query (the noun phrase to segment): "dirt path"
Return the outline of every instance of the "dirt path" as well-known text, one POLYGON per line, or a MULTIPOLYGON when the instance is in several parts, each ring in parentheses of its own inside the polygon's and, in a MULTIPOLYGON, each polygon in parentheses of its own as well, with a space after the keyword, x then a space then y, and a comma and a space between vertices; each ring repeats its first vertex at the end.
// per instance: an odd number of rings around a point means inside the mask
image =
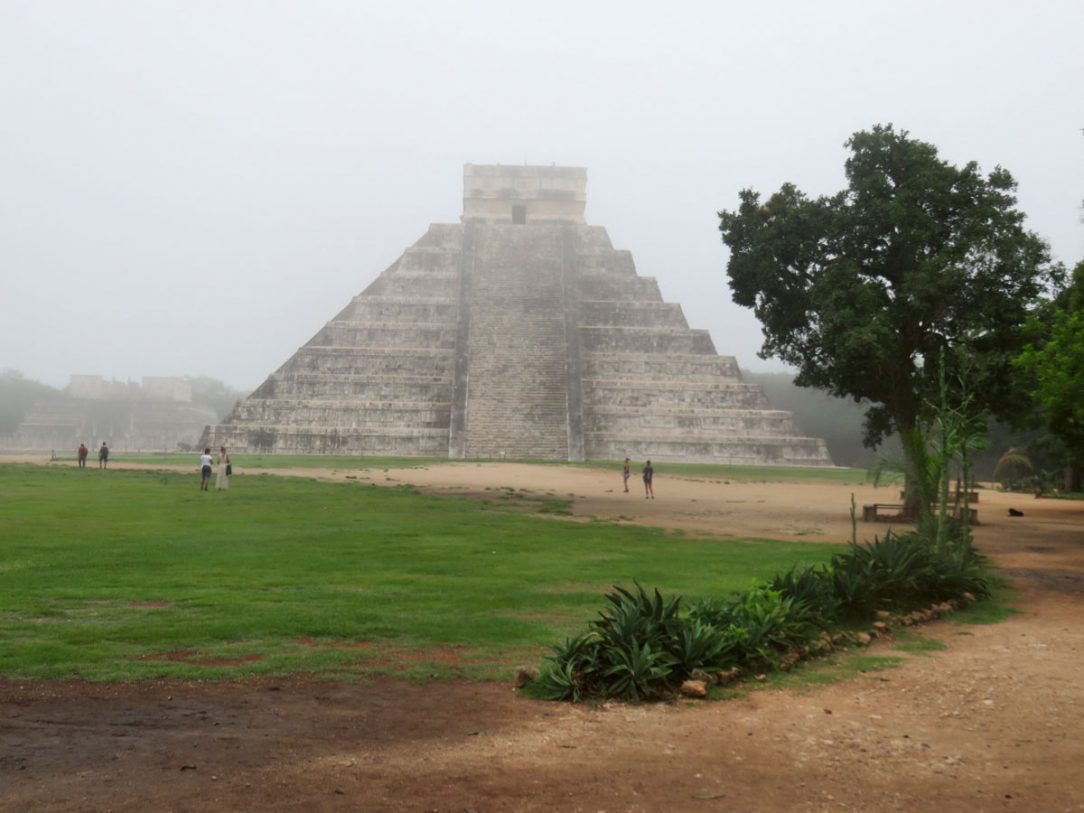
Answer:
MULTIPOLYGON (((1084 809, 1084 642, 1084 504, 981 493, 979 543, 1021 588, 1018 615, 991 627, 939 622, 921 632, 948 645, 948 650, 908 658, 901 667, 802 692, 755 689, 745 699, 709 704, 587 708, 524 700, 505 685, 465 683, 424 687, 394 683, 347 685, 294 681, 227 684, 155 683, 124 686, 0 683, 0 810, 82 810, 531 811, 1079 811, 1084 809), (1025 511, 1023 518, 1008 518, 1009 505, 1025 511)), ((860 503, 886 494, 843 486, 731 484, 658 477, 655 502, 621 492, 620 476, 577 468, 463 464, 365 474, 375 482, 412 482, 426 489, 468 492, 507 487, 573 497, 576 513, 708 533, 842 542, 851 533, 847 512, 852 490, 860 503)), ((305 471, 305 475, 338 479, 361 472, 305 471)), ((864 536, 882 528, 859 525, 864 536)))

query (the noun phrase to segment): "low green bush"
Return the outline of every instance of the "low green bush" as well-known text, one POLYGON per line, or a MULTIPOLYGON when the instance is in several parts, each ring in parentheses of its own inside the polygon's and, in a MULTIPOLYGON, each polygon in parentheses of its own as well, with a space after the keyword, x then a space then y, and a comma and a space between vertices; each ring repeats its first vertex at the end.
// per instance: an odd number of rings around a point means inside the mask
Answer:
POLYGON ((691 604, 689 613, 691 618, 704 624, 728 631, 735 639, 735 646, 731 649, 731 665, 774 664, 783 653, 813 637, 816 628, 811 622, 812 613, 805 603, 765 585, 756 587, 725 602, 710 601, 691 604))
POLYGON ((854 545, 845 553, 835 555, 828 566, 792 570, 770 581, 771 588, 808 606, 813 622, 825 628, 840 620, 859 621, 869 618, 878 610, 900 611, 910 609, 926 603, 959 598, 966 592, 978 597, 987 597, 989 593, 984 560, 965 539, 959 539, 947 545, 939 546, 916 532, 897 534, 890 531, 884 537, 859 545, 854 545))
POLYGON ((549 699, 574 701, 591 696, 615 697, 632 701, 657 698, 671 691, 696 668, 722 668, 733 661, 729 654, 735 637, 724 630, 680 614, 680 596, 666 601, 656 589, 651 597, 637 584, 635 592, 619 587, 605 597, 611 606, 602 611, 586 632, 555 648, 554 654, 541 672, 538 689, 540 695, 549 699))
POLYGON ((785 573, 777 575, 769 582, 769 587, 784 596, 788 597, 805 608, 810 623, 822 629, 827 629, 839 621, 843 612, 843 604, 836 590, 831 571, 827 565, 821 565, 814 567, 808 566, 803 568, 793 567, 785 573))
POLYGON ((759 671, 779 665, 784 657, 795 660, 815 638, 838 623, 870 620, 878 610, 902 612, 932 603, 962 598, 966 592, 980 599, 990 596, 983 558, 972 548, 968 533, 955 533, 950 544, 938 544, 917 532, 891 533, 832 557, 831 564, 792 570, 727 599, 711 598, 692 602, 683 614, 680 596, 665 600, 657 589, 650 597, 639 584, 634 592, 617 586, 606 598, 610 605, 586 632, 556 647, 542 670, 536 693, 548 699, 577 701, 589 697, 608 697, 634 701, 667 696, 694 672, 742 667, 759 671))

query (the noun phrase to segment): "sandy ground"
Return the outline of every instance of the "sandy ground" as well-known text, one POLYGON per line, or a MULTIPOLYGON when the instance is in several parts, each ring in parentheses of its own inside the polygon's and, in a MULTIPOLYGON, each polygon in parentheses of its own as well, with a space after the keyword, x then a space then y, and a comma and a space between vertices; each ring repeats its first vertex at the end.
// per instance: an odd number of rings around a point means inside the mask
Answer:
MULTIPOLYGON (((465 683, 418 686, 394 682, 350 686, 298 680, 250 683, 155 683, 132 685, 0 682, 0 810, 109 810, 514 811, 1077 811, 1084 810, 1084 645, 1084 504, 981 492, 978 543, 1020 588, 1019 613, 999 625, 977 626, 944 621, 924 627, 922 634, 948 644, 948 650, 908 658, 901 667, 805 691, 753 690, 743 699, 707 704, 690 701, 667 705, 583 707, 532 701, 516 696, 509 685, 465 683), (1010 505, 1026 512, 1020 519, 1006 516, 1010 505)), ((847 486, 742 484, 657 476, 655 501, 645 500, 638 480, 623 494, 620 475, 571 467, 463 464, 390 471, 304 471, 305 476, 415 484, 427 490, 475 494, 506 487, 572 497, 576 514, 674 528, 714 537, 759 536, 818 542, 850 538, 849 502, 892 501, 889 490, 847 486)), ((887 527, 859 524, 860 537, 887 527)), ((882 654, 897 654, 887 642, 874 645, 882 654)))

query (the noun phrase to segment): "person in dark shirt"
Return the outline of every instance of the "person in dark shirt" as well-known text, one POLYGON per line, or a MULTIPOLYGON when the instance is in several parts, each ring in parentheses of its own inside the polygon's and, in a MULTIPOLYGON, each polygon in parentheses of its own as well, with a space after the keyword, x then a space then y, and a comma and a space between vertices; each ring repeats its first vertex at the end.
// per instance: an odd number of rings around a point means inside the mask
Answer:
POLYGON ((653 476, 654 472, 652 464, 650 460, 647 460, 642 472, 645 489, 645 499, 654 499, 653 488, 653 476))

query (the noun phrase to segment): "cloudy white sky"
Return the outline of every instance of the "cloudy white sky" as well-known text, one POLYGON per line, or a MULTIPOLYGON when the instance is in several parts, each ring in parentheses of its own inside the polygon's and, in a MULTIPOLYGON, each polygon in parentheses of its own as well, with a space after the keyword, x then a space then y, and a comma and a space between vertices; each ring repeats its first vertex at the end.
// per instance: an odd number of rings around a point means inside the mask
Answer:
POLYGON ((1084 2, 1061 2, 824 2, 444 1, 274 0, 0 0, 0 365, 59 386, 74 372, 135 379, 145 375, 211 375, 243 389, 257 385, 435 222, 458 222, 464 162, 558 164, 588 167, 588 221, 607 228, 616 247, 632 250, 640 274, 657 277, 665 299, 682 304, 691 326, 711 329, 717 348, 750 369, 780 369, 756 357, 761 332, 752 315, 730 303, 716 211, 734 207, 743 186, 769 193, 788 180, 814 196, 843 187, 844 142, 852 132, 888 121, 937 146, 947 161, 1010 169, 1030 225, 1068 265, 1084 257, 1080 203, 1084 195, 1084 2))

